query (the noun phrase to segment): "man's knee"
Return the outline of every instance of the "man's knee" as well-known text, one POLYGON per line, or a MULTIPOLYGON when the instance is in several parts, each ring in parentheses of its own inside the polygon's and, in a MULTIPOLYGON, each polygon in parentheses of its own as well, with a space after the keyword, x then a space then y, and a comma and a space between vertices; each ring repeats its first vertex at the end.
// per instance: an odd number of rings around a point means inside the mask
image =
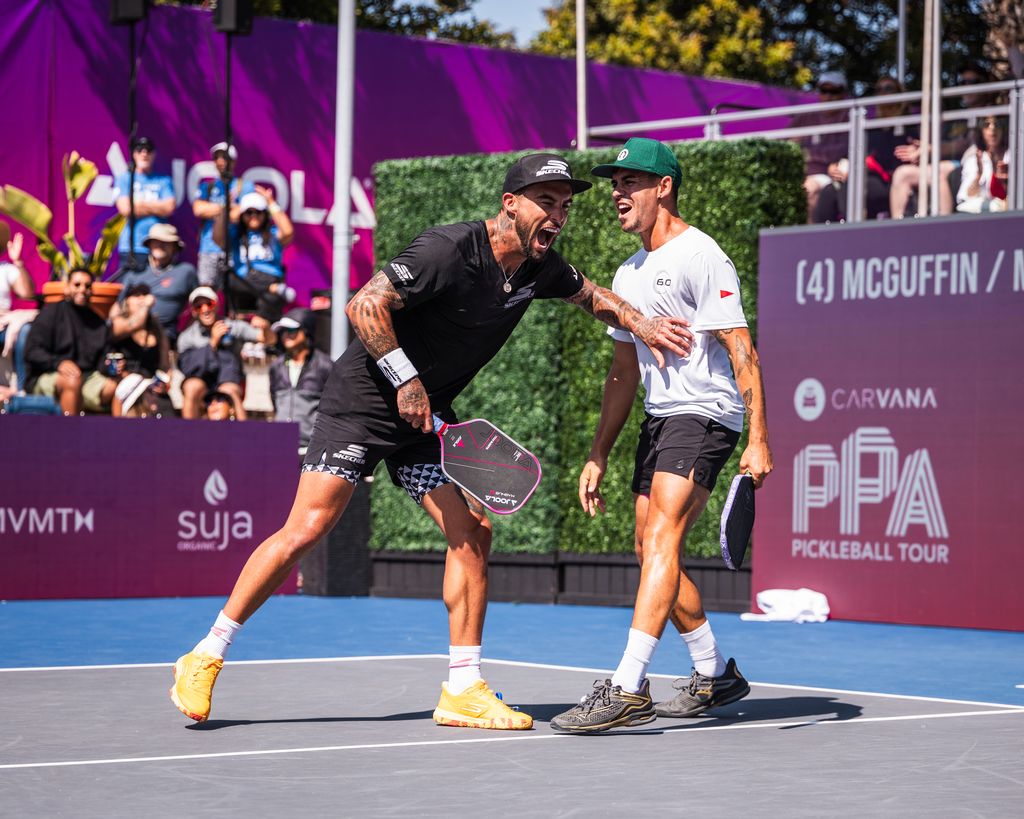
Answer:
POLYGON ((181 388, 184 396, 191 398, 197 398, 202 396, 207 390, 206 384, 202 379, 196 378, 187 378, 183 383, 181 388))

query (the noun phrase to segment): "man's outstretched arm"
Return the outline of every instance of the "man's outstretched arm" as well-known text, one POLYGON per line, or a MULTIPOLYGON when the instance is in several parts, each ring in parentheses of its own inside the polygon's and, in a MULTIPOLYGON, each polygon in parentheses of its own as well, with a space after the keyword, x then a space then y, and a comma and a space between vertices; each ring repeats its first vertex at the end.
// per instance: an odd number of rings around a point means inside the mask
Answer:
POLYGON ((732 365, 735 379, 743 400, 748 418, 749 432, 747 446, 741 457, 739 466, 740 472, 749 472, 753 478, 755 487, 759 487, 773 468, 772 454, 769 446, 765 404, 765 392, 760 361, 748 329, 744 327, 711 331, 727 351, 732 365))
MULTIPOLYGON (((372 358, 378 362, 389 354, 400 350, 393 323, 391 314, 403 308, 403 301, 391 282, 383 272, 378 271, 352 298, 346 308, 346 313, 355 332, 372 358)), ((415 376, 397 386, 398 407, 400 416, 415 428, 430 432, 433 428, 432 415, 428 396, 420 379, 415 376)))
POLYGON ((575 304, 601 321, 615 328, 629 331, 646 344, 651 350, 659 367, 666 366, 662 350, 668 350, 680 356, 687 356, 690 350, 692 339, 685 320, 670 316, 659 316, 647 318, 634 307, 606 288, 597 285, 584 277, 583 287, 575 294, 564 300, 571 304, 575 304))

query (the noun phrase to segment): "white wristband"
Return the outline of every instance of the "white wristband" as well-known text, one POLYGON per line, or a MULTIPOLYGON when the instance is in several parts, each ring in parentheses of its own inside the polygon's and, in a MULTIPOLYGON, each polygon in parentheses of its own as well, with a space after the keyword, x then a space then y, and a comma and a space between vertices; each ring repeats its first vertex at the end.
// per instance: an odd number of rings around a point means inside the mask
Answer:
POLYGON ((418 372, 413 365, 403 350, 399 347, 380 358, 376 363, 386 377, 396 389, 417 376, 418 372))

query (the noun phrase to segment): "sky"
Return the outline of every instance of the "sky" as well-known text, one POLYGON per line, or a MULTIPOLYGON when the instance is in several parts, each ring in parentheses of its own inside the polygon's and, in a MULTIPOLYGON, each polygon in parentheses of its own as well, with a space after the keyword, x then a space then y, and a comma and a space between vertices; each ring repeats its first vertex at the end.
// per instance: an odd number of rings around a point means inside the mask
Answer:
POLYGON ((478 19, 491 20, 499 30, 511 30, 515 33, 518 45, 522 46, 529 42, 538 32, 546 28, 546 22, 541 9, 555 6, 555 0, 480 0, 473 6, 473 12, 478 19))

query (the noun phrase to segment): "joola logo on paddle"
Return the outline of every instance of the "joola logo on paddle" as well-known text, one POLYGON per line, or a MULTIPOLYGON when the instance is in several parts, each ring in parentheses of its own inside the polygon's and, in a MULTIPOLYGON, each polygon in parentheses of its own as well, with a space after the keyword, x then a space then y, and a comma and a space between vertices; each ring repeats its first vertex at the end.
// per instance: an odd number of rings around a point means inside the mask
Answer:
POLYGON ((214 468, 204 484, 203 491, 204 501, 214 509, 184 510, 178 514, 178 551, 224 551, 232 540, 251 541, 253 528, 252 515, 247 511, 231 511, 215 508, 226 502, 228 495, 227 482, 219 471, 214 468))
POLYGON ((485 493, 485 502, 505 506, 514 506, 516 503, 516 499, 507 493, 496 490, 492 490, 492 493, 485 493))

